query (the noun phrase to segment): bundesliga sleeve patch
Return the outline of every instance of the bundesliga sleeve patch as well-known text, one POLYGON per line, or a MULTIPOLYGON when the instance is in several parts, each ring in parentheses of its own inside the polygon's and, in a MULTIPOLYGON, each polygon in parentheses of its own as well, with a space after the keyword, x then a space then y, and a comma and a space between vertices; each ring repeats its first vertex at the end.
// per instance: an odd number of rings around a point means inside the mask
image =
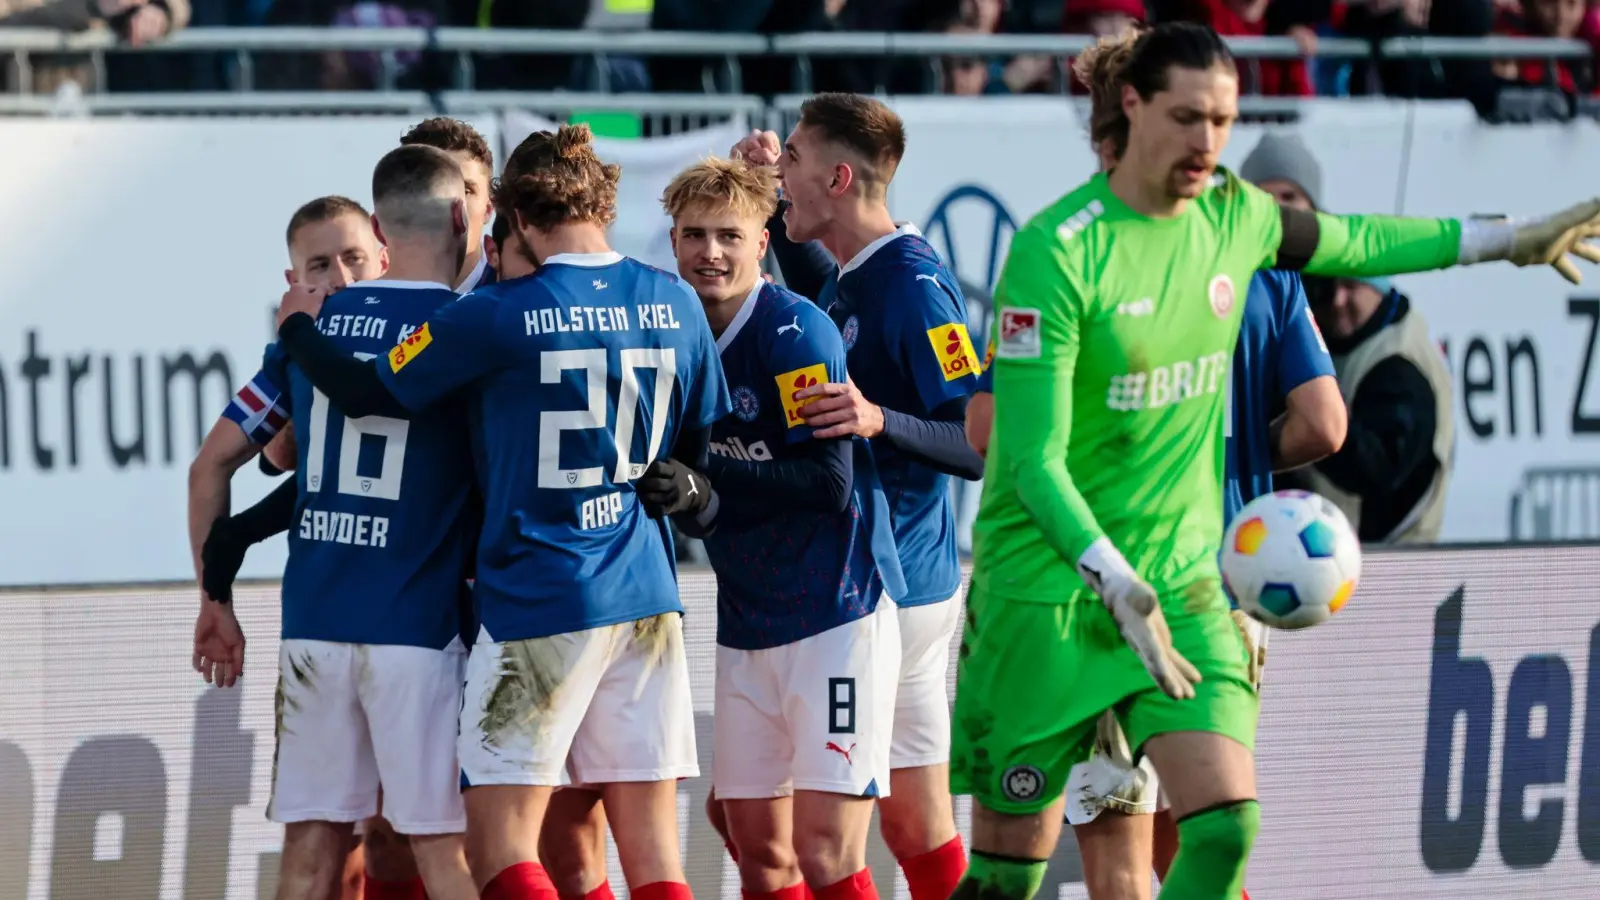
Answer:
POLYGON ((391 350, 388 355, 389 364, 392 372, 397 373, 414 358, 430 345, 432 340, 428 324, 424 323, 421 327, 408 336, 391 350))
POLYGON ((965 325, 960 323, 948 323, 925 331, 940 363, 945 381, 951 381, 964 376, 978 374, 982 368, 965 325))
POLYGON ((1008 308, 1002 310, 999 325, 999 336, 996 352, 997 357, 1010 359, 1037 358, 1041 355, 1041 312, 1036 308, 1008 308))
POLYGON ((802 407, 816 399, 794 400, 794 394, 800 390, 828 381, 828 374, 825 364, 820 363, 789 371, 775 377, 781 404, 785 412, 788 429, 805 424, 799 413, 802 407))

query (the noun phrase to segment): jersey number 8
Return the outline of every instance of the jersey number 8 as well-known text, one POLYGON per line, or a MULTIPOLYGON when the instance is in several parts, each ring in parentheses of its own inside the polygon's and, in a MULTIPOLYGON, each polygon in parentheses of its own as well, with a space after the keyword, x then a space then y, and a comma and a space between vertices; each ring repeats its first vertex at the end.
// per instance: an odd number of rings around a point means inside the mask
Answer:
MULTIPOLYGON (((616 463, 609 482, 614 485, 624 484, 640 476, 660 450, 676 379, 676 357, 674 348, 632 348, 620 350, 621 375, 612 440, 616 453, 616 463), (647 454, 644 463, 632 462, 632 447, 637 418, 641 409, 650 419, 647 454), (638 369, 655 369, 654 387, 650 405, 646 406, 640 389, 638 369)), ((601 485, 604 479, 601 465, 566 470, 560 466, 561 432, 604 429, 608 416, 609 353, 604 348, 543 351, 540 355, 540 381, 545 384, 560 384, 564 371, 582 371, 586 398, 586 409, 540 412, 538 486, 545 489, 582 489, 601 485)))

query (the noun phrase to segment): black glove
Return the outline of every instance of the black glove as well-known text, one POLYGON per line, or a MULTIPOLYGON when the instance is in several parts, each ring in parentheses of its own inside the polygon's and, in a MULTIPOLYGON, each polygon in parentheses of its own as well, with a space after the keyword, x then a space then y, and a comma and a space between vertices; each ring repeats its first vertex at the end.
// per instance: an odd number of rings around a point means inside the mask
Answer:
POLYGON ((231 517, 223 516, 215 520, 201 549, 202 577, 202 586, 208 596, 215 601, 224 604, 231 603, 231 589, 251 544, 239 531, 231 517))
POLYGON ((635 489, 644 504, 647 514, 652 518, 685 514, 697 514, 705 510, 712 497, 711 485, 705 475, 674 459, 669 458, 651 463, 635 484, 635 489))

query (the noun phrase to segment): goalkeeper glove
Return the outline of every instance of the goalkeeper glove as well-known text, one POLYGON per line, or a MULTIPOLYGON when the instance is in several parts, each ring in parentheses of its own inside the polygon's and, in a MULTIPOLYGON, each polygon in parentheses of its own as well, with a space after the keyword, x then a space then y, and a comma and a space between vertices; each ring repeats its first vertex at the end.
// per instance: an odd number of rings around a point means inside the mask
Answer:
POLYGON ((1240 632, 1247 654, 1247 673, 1252 686, 1259 692, 1262 682, 1262 675, 1267 652, 1266 641, 1267 637, 1265 626, 1250 617, 1240 609, 1232 609, 1231 615, 1240 632))
POLYGON ((635 484, 635 489, 642 501, 649 516, 655 518, 684 514, 699 515, 711 501, 712 493, 709 481, 705 476, 684 463, 669 458, 652 462, 635 484))
POLYGON ((1100 537, 1079 558, 1077 569, 1086 583, 1101 599, 1111 613, 1124 640, 1135 653, 1162 691, 1173 699, 1188 699, 1195 696, 1194 685, 1201 680, 1200 672, 1173 647, 1171 635, 1154 589, 1139 576, 1106 537, 1100 537))
POLYGON ((1569 256, 1575 256, 1593 263, 1600 263, 1600 247, 1593 242, 1600 237, 1600 198, 1588 200, 1549 216, 1527 219, 1473 219, 1464 224, 1462 261, 1467 263, 1490 259, 1504 259, 1520 267, 1535 265, 1552 265, 1569 283, 1582 283, 1582 274, 1569 256))

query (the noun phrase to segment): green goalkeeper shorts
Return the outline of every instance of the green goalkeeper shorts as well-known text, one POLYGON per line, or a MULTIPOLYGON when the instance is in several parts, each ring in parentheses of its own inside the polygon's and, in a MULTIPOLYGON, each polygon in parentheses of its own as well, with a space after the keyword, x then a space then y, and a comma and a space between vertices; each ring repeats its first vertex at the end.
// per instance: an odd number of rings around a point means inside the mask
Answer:
MULTIPOLYGON (((1099 716, 1114 708, 1135 755, 1151 736, 1178 731, 1202 731, 1225 735, 1253 749, 1259 703, 1248 676, 1247 652, 1218 581, 1206 578, 1161 601, 1176 647, 1203 675, 1192 700, 1173 700, 1160 691, 1135 654, 1122 640, 1111 615, 1098 598, 1084 591, 1065 604, 1028 602, 990 597, 974 583, 968 595, 965 628, 959 652, 957 689, 952 724, 951 793, 971 795, 987 809, 1006 814, 1038 813, 1062 795, 1071 766, 1089 759, 1099 716)), ((1060 588, 1041 587, 1040 596, 1060 588)))

